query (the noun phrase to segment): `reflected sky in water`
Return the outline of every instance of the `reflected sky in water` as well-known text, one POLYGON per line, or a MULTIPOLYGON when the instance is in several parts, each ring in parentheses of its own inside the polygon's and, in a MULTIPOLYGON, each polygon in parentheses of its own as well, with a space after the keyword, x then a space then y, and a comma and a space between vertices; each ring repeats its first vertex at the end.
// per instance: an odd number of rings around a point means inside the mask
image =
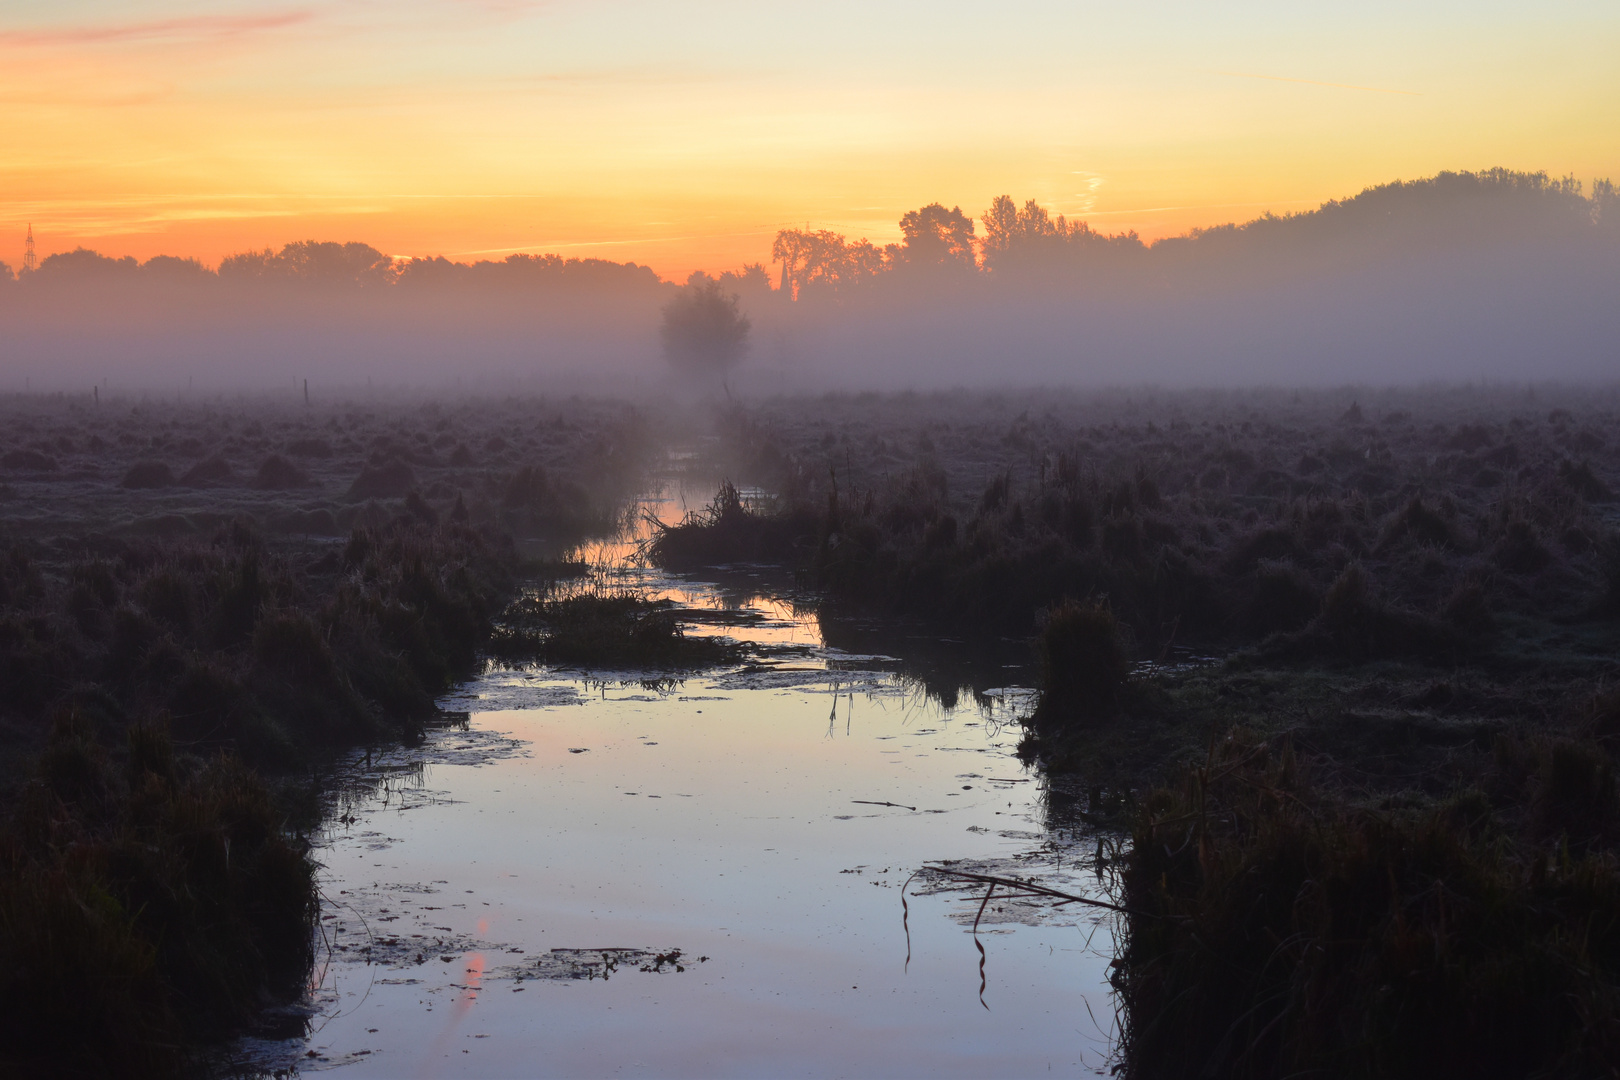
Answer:
MULTIPOLYGON (((758 614, 757 625, 712 629, 796 647, 767 664, 677 681, 541 669, 493 670, 443 701, 471 715, 467 729, 434 731, 425 745, 357 761, 356 775, 393 777, 380 794, 347 796, 323 840, 323 939, 309 1039, 257 1047, 260 1060, 358 1076, 1011 1076, 1089 1073, 1105 1064, 1113 1013, 1106 980, 1113 927, 1094 912, 992 903, 979 930, 988 954, 982 1005, 977 952, 968 933, 981 894, 912 887, 906 938, 899 889, 925 861, 962 860, 993 873, 1036 874, 1055 887, 1101 895, 1091 843, 1048 831, 1044 781, 1015 758, 1017 688, 951 710, 895 672, 827 661, 813 619, 787 599, 756 599, 640 569, 624 570, 691 608, 758 614)), ((604 557, 624 568, 624 547, 604 557)))

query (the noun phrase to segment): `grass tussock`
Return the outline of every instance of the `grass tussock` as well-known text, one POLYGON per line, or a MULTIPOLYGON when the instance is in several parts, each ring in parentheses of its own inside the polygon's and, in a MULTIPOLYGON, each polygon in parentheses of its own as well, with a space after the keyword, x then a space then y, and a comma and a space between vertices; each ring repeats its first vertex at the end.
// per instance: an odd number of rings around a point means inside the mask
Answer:
POLYGON ((258 776, 230 754, 206 759, 177 753, 165 732, 152 726, 132 726, 117 761, 81 715, 70 709, 59 712, 48 744, 0 836, 0 990, 8 1005, 0 1015, 4 1064, 17 1075, 88 1076, 173 1076, 186 1064, 185 1047, 243 1023, 269 1000, 296 993, 312 959, 312 925, 318 908, 313 871, 301 839, 288 833, 282 811, 258 776))
POLYGON ((1498 631, 1518 621, 1576 620, 1612 606, 1614 528, 1605 508, 1620 472, 1618 449, 1592 434, 1613 417, 1599 401, 1581 411, 1539 408, 1523 397, 1395 392, 1348 401, 1345 394, 1240 394, 871 395, 773 401, 723 414, 717 466, 775 493, 774 511, 734 509, 722 497, 703 519, 670 532, 661 565, 762 557, 789 563, 838 603, 892 615, 920 616, 956 632, 1022 637, 1035 631, 1037 615, 1064 596, 1107 596, 1115 616, 1147 657, 1173 643, 1215 652, 1254 646, 1272 634, 1296 635, 1281 652, 1301 663, 1350 663, 1418 652, 1433 662, 1486 663, 1501 646, 1498 631), (796 543, 763 544, 774 516, 796 543))
POLYGON ((1037 732, 1065 735, 1107 719, 1116 711, 1131 675, 1120 625, 1104 601, 1081 603, 1068 599, 1047 613, 1035 642, 1041 696, 1030 723, 1037 732))
POLYGON ((488 647, 491 654, 506 660, 541 662, 591 668, 647 668, 669 670, 686 670, 732 663, 742 656, 738 645, 714 637, 689 637, 671 605, 631 595, 582 594, 559 597, 527 597, 514 603, 499 617, 488 647))
POLYGON ((671 569, 721 565, 743 562, 791 561, 812 544, 819 524, 815 514, 792 510, 773 512, 750 507, 730 480, 722 482, 713 501, 701 511, 691 512, 676 526, 653 522, 654 529, 641 554, 653 565, 671 569))
POLYGON ((1237 732, 1217 745, 1206 761, 1143 800, 1126 874, 1126 904, 1133 910, 1116 978, 1126 1018, 1123 1058, 1127 1075, 1411 1077, 1454 1074, 1487 1077, 1606 1075, 1620 1052, 1620 817, 1611 750, 1590 739, 1503 739, 1479 785, 1435 800, 1356 800, 1295 756, 1289 741, 1261 742, 1237 732))

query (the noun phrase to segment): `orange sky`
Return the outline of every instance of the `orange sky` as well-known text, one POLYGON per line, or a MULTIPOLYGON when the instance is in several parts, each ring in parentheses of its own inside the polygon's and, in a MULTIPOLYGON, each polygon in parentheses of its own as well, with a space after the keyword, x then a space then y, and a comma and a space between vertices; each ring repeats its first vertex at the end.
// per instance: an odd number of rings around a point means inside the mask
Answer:
POLYGON ((440 254, 466 259, 537 250, 647 263, 669 278, 765 259, 777 228, 806 225, 889 241, 902 212, 936 199, 979 215, 997 193, 1035 199, 1108 232, 1134 228, 1149 237, 1313 205, 1386 180, 1494 166, 1620 178, 1620 16, 1614 3, 1494 4, 1285 4, 1281 3, 1100 5, 835 2, 789 10, 751 3, 479 0, 119 3, 69 0, 51 5, 0 5, 0 260, 20 264, 24 226, 33 223, 42 255, 83 244, 112 255, 190 254, 210 263, 231 252, 301 239, 363 240, 395 255, 440 254))

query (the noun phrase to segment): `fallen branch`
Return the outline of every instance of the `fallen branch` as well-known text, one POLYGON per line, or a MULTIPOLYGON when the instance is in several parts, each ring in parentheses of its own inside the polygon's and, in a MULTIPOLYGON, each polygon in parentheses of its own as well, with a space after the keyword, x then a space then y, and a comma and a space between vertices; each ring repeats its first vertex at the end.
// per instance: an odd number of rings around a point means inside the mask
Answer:
POLYGON ((1175 918, 1064 892, 1034 883, 1017 879, 930 866, 925 866, 923 871, 956 879, 989 885, 992 893, 997 887, 1007 890, 1015 890, 1025 895, 1046 897, 1057 901, 1057 906, 1072 902, 1134 916, 1158 919, 1175 918))

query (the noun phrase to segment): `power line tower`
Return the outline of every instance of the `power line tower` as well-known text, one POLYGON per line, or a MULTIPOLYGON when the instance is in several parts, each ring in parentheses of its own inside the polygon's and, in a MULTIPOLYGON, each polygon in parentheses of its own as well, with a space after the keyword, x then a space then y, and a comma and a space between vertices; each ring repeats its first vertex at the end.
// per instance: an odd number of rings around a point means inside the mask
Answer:
POLYGON ((38 267, 34 238, 30 222, 27 229, 23 270, 30 273, 36 271, 38 267))

